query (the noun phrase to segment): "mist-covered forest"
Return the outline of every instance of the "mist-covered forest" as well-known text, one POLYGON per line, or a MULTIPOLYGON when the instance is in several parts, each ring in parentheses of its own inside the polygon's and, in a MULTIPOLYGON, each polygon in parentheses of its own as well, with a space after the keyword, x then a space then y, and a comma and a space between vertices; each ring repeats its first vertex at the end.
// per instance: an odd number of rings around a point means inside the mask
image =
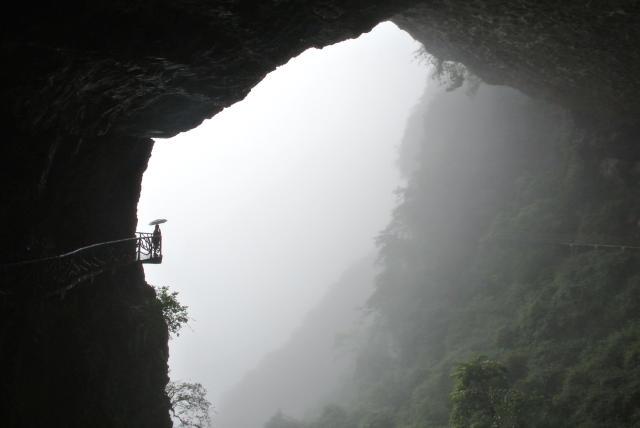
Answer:
POLYGON ((317 308, 287 347, 272 355, 238 388, 264 394, 259 413, 252 398, 244 400, 244 414, 263 414, 271 406, 271 417, 262 421, 266 428, 509 427, 624 427, 640 425, 640 252, 627 247, 640 238, 640 154, 628 136, 594 132, 563 109, 503 87, 469 84, 450 92, 432 82, 411 116, 397 161, 408 182, 400 191, 391 223, 377 237, 379 271, 367 298, 361 276, 346 275, 328 300, 317 308), (333 304, 342 292, 352 308, 354 296, 362 296, 360 315, 335 317, 333 304), (326 338, 329 331, 337 338, 359 322, 362 330, 337 348, 326 338), (332 374, 327 372, 331 358, 351 351, 354 365, 344 364, 332 374), (323 331, 310 327, 325 324, 323 331))

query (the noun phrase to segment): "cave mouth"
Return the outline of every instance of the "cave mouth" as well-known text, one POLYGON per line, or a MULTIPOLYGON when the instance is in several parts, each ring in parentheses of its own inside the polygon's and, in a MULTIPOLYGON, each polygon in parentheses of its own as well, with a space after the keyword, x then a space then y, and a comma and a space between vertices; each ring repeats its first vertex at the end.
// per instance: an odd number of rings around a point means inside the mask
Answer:
POLYGON ((385 21, 363 36, 320 49, 310 49, 272 72, 242 101, 226 109, 197 128, 170 139, 157 140, 144 178, 138 210, 139 230, 144 230, 148 221, 161 216, 170 219, 163 229, 163 265, 144 268, 148 284, 171 287, 190 308, 191 328, 170 342, 171 377, 196 379, 204 384, 214 402, 265 354, 281 344, 348 263, 373 251, 373 238, 387 224, 395 199, 392 191, 402 183, 394 162, 408 116, 427 84, 429 68, 419 57, 420 44, 393 24, 385 21))
MULTIPOLYGON (((640 67, 636 48, 640 43, 637 8, 630 2, 592 2, 589 8, 574 2, 481 2, 324 2, 192 2, 135 2, 125 8, 119 3, 26 5, 6 14, 3 49, 9 65, 4 70, 3 207, 2 261, 9 262, 47 258, 91 245, 133 236, 141 182, 155 138, 174 136, 242 99, 271 70, 310 46, 325 46, 369 30, 374 24, 390 18, 438 58, 463 63, 487 84, 508 86, 565 107, 576 122, 577 158, 585 157, 586 166, 568 170, 577 193, 590 186, 596 176, 613 173, 619 161, 631 163, 635 172, 623 175, 623 183, 639 170, 637 111, 640 67)), ((234 187, 224 194, 209 191, 217 183, 273 184, 274 176, 286 177, 285 184, 303 182, 298 194, 320 192, 315 184, 346 176, 313 152, 305 165, 292 151, 332 124, 326 118, 337 110, 334 103, 325 103, 325 114, 316 114, 317 129, 306 126, 299 116, 268 120, 262 128, 255 117, 239 122, 233 129, 260 132, 260 144, 226 158, 192 148, 185 142, 158 141, 145 181, 140 211, 141 224, 166 216, 164 264, 147 269, 149 283, 173 287, 190 307, 194 328, 171 342, 172 377, 203 381, 214 397, 259 355, 283 337, 286 324, 321 292, 312 286, 317 277, 299 277, 299 272, 349 250, 345 247, 319 246, 318 240, 344 231, 319 228, 320 220, 348 217, 350 206, 333 204, 334 211, 323 211, 314 203, 289 205, 290 223, 275 223, 284 217, 261 202, 285 200, 287 187, 265 196, 264 188, 234 187), (294 172, 281 166, 259 169, 250 163, 278 145, 274 129, 301 126, 296 143, 273 157, 300 167, 294 172), (291 244, 297 257, 323 247, 325 252, 295 264, 269 246, 293 234, 304 237, 302 244, 291 244), (300 300, 268 305, 284 296, 266 274, 287 262, 292 267, 283 280, 274 282, 305 293, 300 300), (184 185, 177 180, 193 172, 201 173, 184 185), (321 179, 310 179, 313 169, 328 171, 321 179), (280 336, 265 336, 265 328, 279 328, 280 336), (247 201, 243 214, 229 209, 247 201), (258 235, 254 226, 259 221, 266 225, 258 235), (162 154, 172 161, 160 168, 162 154), (153 184, 152 174, 166 178, 153 184), (263 317, 279 308, 278 317, 263 317), (205 210, 214 198, 216 210, 205 210), (233 272, 235 282, 223 273, 233 272), (183 209, 183 216, 169 209, 183 209)), ((99 275, 59 300, 31 300, 32 282, 21 278, 10 283, 29 298, 6 302, 0 338, 2 365, 7 369, 0 393, 5 407, 4 426, 22 426, 27 419, 32 426, 121 426, 124 419, 132 426, 168 427, 167 376, 167 332, 151 288, 146 287, 142 267, 134 264, 99 275)), ((379 123, 390 124, 389 109, 364 121, 352 112, 344 121, 361 124, 361 132, 343 140, 326 137, 323 146, 332 154, 351 149, 369 162, 377 133, 364 133, 379 123)), ((605 235, 623 235, 607 228, 637 220, 615 186, 613 212, 621 215, 610 223, 604 205, 593 202, 584 214, 572 203, 576 219, 592 219, 605 235)), ((378 106, 379 85, 357 99, 378 106)), ((227 148, 225 137, 208 135, 207 148, 227 148)), ((364 177, 362 163, 350 163, 349 177, 364 177)), ((297 113, 315 104, 301 91, 297 113)), ((284 93, 272 97, 268 112, 279 111, 284 93)), ((57 282, 35 271, 42 286, 55 287, 57 282)), ((357 202, 380 186, 359 187, 357 202)), ((219 121, 234 110, 228 109, 211 122, 219 121)), ((339 200, 329 189, 320 194, 339 200)), ((232 141, 234 148, 246 147, 239 141, 232 141)), ((590 407, 587 401, 571 408, 590 407)), ((367 77, 373 66, 357 77, 367 77)))

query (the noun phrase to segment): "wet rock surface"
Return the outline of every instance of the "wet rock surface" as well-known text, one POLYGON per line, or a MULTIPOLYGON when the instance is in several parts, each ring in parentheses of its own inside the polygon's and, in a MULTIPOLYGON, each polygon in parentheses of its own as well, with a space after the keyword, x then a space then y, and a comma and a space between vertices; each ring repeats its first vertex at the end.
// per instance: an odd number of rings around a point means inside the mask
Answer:
MULTIPOLYGON (((65 2, 21 3, 14 12, 3 15, 1 52, 5 61, 0 76, 3 140, 0 149, 1 206, 0 263, 60 253, 82 245, 130 236, 134 232, 140 183, 155 137, 168 137, 192 128, 240 99, 271 70, 309 47, 319 47, 360 35, 381 21, 391 19, 426 45, 426 50, 444 59, 461 61, 488 83, 511 85, 533 96, 548 98, 570 108, 605 137, 606 147, 623 159, 636 132, 632 126, 638 112, 640 19, 639 6, 631 1, 590 2, 508 1, 274 1, 265 2, 184 0, 175 2, 65 2)), ((139 267, 109 274, 60 301, 15 301, 1 296, 0 364, 10 369, 0 387, 4 420, 11 426, 169 426, 163 387, 167 379, 166 329, 157 314, 147 313, 146 318, 132 315, 136 309, 146 307, 153 297, 139 267), (136 332, 147 322, 146 345, 136 345, 136 332)))

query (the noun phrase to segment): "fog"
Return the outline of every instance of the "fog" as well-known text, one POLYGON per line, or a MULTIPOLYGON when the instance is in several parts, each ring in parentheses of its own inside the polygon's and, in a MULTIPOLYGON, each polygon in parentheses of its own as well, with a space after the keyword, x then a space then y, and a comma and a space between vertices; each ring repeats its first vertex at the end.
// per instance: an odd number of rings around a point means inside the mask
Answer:
POLYGON ((148 221, 162 216, 170 221, 163 226, 163 264, 145 267, 148 283, 178 291, 181 302, 189 306, 191 325, 169 343, 171 378, 202 382, 215 406, 226 392, 269 353, 285 343, 304 317, 351 263, 373 252, 373 239, 388 222, 395 201, 393 191, 402 183, 395 166, 396 153, 409 113, 426 85, 428 68, 415 58, 420 45, 391 23, 382 23, 367 35, 319 50, 311 49, 270 74, 241 102, 230 107, 196 129, 169 140, 157 140, 144 178, 138 212, 139 230, 149 230, 148 221))
POLYGON ((350 387, 356 365, 357 350, 363 341, 371 319, 363 309, 367 298, 372 294, 375 274, 374 257, 369 257, 358 261, 349 267, 323 298, 304 318, 300 326, 283 346, 268 355, 236 385, 222 397, 215 423, 218 428, 250 428, 261 427, 278 411, 295 418, 315 417, 324 405, 338 402, 347 402, 352 398, 354 390, 350 387))

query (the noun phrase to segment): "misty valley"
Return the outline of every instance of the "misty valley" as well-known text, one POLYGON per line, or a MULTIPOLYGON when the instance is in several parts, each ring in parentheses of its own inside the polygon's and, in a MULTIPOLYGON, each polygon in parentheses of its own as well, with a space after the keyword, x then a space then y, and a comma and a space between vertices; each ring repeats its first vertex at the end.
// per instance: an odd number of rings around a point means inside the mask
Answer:
POLYGON ((638 422, 637 364, 640 353, 640 330, 637 310, 640 297, 639 252, 631 247, 640 240, 638 151, 631 136, 616 142, 618 149, 609 152, 604 144, 619 136, 594 134, 565 110, 509 89, 482 84, 448 91, 432 83, 411 115, 399 153, 398 164, 407 178, 389 224, 377 237, 377 253, 353 266, 308 317, 286 345, 270 355, 238 385, 220 411, 221 426, 282 428, 313 427, 412 427, 635 426, 638 422), (585 247, 568 243, 611 243, 613 247, 585 247), (634 157, 620 155, 620 150, 635 152, 634 157))
POLYGON ((1 146, 0 245, 0 428, 129 428, 640 428, 640 124, 640 5, 630 0, 604 2, 528 0, 348 1, 317 0, 131 2, 17 4, 3 16, 3 142, 1 146))

